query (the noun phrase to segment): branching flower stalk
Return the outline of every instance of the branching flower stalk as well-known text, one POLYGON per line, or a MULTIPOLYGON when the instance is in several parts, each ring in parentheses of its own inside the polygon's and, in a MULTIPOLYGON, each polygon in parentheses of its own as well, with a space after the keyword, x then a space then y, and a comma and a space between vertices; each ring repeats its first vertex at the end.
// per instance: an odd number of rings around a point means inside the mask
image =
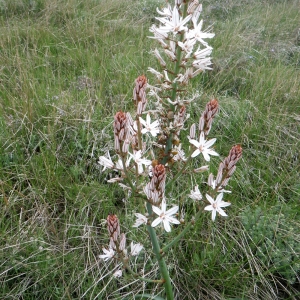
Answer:
MULTIPOLYGON (((169 300, 174 299, 173 289, 167 265, 168 250, 176 244, 193 226, 204 211, 211 211, 211 217, 214 222, 217 215, 228 216, 223 209, 232 203, 222 200, 230 191, 225 189, 236 168, 236 165, 242 154, 241 145, 232 146, 228 156, 220 163, 216 177, 210 172, 207 182, 207 190, 204 198, 198 186, 191 187, 190 194, 186 197, 192 200, 197 210, 195 215, 184 215, 183 210, 179 215, 178 199, 172 199, 168 193, 174 183, 186 175, 185 182, 196 181, 204 172, 209 171, 210 158, 220 156, 213 148, 217 138, 209 138, 214 119, 219 109, 219 103, 216 98, 209 101, 199 119, 198 124, 188 124, 189 115, 188 111, 190 103, 196 100, 198 96, 190 97, 189 92, 189 80, 211 68, 211 57, 212 49, 205 40, 215 37, 213 33, 202 30, 203 21, 199 19, 203 6, 196 0, 176 0, 173 7, 169 4, 162 10, 157 9, 159 25, 152 25, 150 29, 153 38, 162 48, 155 48, 153 52, 158 61, 159 69, 149 67, 148 71, 156 77, 156 83, 151 85, 145 75, 138 76, 133 91, 133 101, 135 108, 134 118, 129 112, 120 111, 115 114, 113 126, 115 155, 111 158, 110 153, 99 158, 99 163, 105 168, 117 171, 118 175, 107 182, 119 185, 128 195, 128 204, 136 217, 133 227, 146 226, 159 269, 160 274, 154 279, 143 276, 144 272, 142 267, 136 264, 134 270, 141 270, 136 273, 133 269, 133 257, 151 251, 140 244, 131 243, 131 251, 127 250, 125 233, 120 233, 120 224, 116 215, 108 215, 107 222, 110 240, 109 245, 99 257, 105 261, 114 260, 122 263, 123 267, 129 274, 144 281, 163 285, 165 297, 169 300), (168 235, 172 224, 185 227, 174 229, 176 237, 168 240, 166 235, 165 243, 160 241, 159 224, 168 235), (144 202, 136 207, 130 197, 144 202), (194 169, 195 162, 205 161, 194 169), (142 210, 136 212, 137 207, 142 210), (206 200, 208 205, 203 205, 206 200)), ((122 275, 122 269, 114 273, 117 278, 122 275)))

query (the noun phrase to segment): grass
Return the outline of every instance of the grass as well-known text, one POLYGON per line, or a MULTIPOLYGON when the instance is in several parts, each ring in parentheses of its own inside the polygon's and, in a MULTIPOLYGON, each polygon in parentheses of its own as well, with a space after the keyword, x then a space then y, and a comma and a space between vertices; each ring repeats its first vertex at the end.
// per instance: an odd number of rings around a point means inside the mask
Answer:
MULTIPOLYGON (((0 6, 0 206, 0 299, 121 299, 127 295, 132 298, 137 292, 159 293, 160 287, 135 283, 128 275, 118 280, 112 280, 106 266, 98 257, 107 242, 107 232, 104 221, 109 212, 118 213, 123 226, 134 241, 146 242, 145 231, 132 229, 131 207, 122 201, 125 196, 122 191, 106 183, 107 173, 102 173, 97 163, 98 157, 113 147, 112 134, 112 116, 117 110, 132 110, 131 98, 134 79, 155 64, 150 52, 156 45, 148 37, 148 28, 154 20, 156 6, 160 6, 163 1, 43 0, 2 0, 0 6)), ((232 191, 229 218, 212 224, 206 213, 190 234, 170 251, 168 261, 178 299, 295 299, 299 297, 300 280, 299 241, 300 187, 299 152, 300 92, 299 88, 300 58, 299 0, 273 1, 223 1, 203 1, 203 16, 206 26, 212 25, 216 36, 212 41, 214 70, 193 81, 191 93, 199 91, 201 95, 198 104, 191 107, 191 118, 197 121, 206 102, 212 97, 219 98, 221 109, 210 135, 217 137, 217 151, 225 158, 232 144, 241 143, 244 150, 242 159, 231 183, 232 191), (273 218, 278 226, 266 233, 264 228, 250 228, 245 221, 245 214, 254 214, 258 208, 261 217, 273 218), (289 251, 292 260, 287 266, 283 260, 275 263, 275 251, 289 251), (255 239, 252 234, 262 232, 264 236, 255 239), (273 212, 278 206, 284 216, 273 212), (283 244, 286 239, 293 242, 291 246, 283 244), (295 280, 288 280, 287 272, 295 280), (258 249, 270 249, 263 253, 258 249), (270 242, 265 246, 267 236, 270 242)), ((139 263, 151 277, 155 274, 152 258, 145 255, 139 263)), ((183 181, 176 191, 184 198, 188 185, 183 181)))

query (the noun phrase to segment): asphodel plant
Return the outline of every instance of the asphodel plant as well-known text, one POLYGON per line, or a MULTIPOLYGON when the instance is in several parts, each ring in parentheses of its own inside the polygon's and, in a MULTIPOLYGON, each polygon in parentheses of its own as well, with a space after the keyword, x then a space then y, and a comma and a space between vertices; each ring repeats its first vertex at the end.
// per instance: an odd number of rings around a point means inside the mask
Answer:
POLYGON ((157 81, 151 85, 143 74, 134 81, 133 98, 135 109, 134 113, 120 111, 115 114, 113 123, 114 141, 114 155, 112 160, 110 153, 99 158, 99 163, 106 168, 116 170, 118 175, 108 181, 121 187, 127 192, 130 202, 133 198, 137 209, 135 213, 136 219, 132 226, 136 227, 143 226, 148 231, 153 249, 146 249, 139 243, 131 242, 131 250, 127 250, 125 233, 121 233, 118 217, 114 215, 107 216, 107 223, 110 241, 107 247, 103 248, 104 254, 99 256, 105 261, 114 260, 120 262, 120 269, 113 273, 115 277, 122 276, 122 270, 126 269, 131 275, 143 281, 161 284, 164 288, 161 294, 168 299, 175 299, 166 261, 168 250, 186 234, 204 211, 211 211, 212 221, 215 221, 217 213, 222 216, 228 216, 223 209, 231 204, 222 200, 230 191, 225 189, 236 168, 236 165, 242 154, 241 145, 234 145, 227 156, 220 164, 216 176, 210 173, 209 163, 212 156, 219 156, 213 147, 217 139, 209 137, 214 118, 218 114, 219 104, 215 98, 207 102, 197 124, 188 124, 190 103, 197 101, 197 96, 190 97, 189 86, 191 79, 212 68, 211 55, 213 49, 206 41, 214 37, 213 33, 202 29, 203 22, 200 18, 202 6, 197 0, 190 1, 176 0, 172 7, 169 3, 161 10, 157 9, 159 25, 151 25, 150 30, 152 39, 156 40, 157 46, 152 53, 157 59, 159 68, 148 67, 149 74, 157 81), (187 181, 193 176, 203 176, 207 174, 207 191, 200 191, 198 185, 190 186, 190 193, 185 196, 196 203, 196 213, 192 216, 186 215, 182 209, 179 215, 179 202, 175 194, 169 199, 166 191, 181 177, 188 176, 187 181), (159 269, 156 279, 148 278, 135 270, 133 257, 139 255, 141 250, 154 253, 159 269), (171 230, 171 224, 177 224, 180 229, 176 235, 169 241, 165 235, 163 244, 158 238, 157 231, 161 230, 159 223, 168 234, 171 230))

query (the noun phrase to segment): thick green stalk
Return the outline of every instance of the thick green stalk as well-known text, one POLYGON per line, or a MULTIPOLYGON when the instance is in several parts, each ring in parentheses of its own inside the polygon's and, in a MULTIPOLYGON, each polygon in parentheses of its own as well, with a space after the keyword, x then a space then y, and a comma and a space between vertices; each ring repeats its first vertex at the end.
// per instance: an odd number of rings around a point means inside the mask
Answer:
MULTIPOLYGON (((156 233, 154 229, 151 225, 147 225, 148 230, 155 255, 158 262, 161 275, 164 282, 164 286, 167 297, 168 300, 173 300, 174 298, 171 282, 169 274, 166 263, 163 257, 162 257, 160 248, 156 233)), ((148 202, 147 201, 147 206, 148 214, 152 216, 152 205, 148 202)))

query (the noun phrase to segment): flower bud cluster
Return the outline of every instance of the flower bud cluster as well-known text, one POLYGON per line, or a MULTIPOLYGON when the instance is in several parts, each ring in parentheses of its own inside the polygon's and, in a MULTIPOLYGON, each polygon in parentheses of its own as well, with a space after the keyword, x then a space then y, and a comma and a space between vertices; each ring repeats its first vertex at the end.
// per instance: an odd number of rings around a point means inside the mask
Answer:
POLYGON ((164 197, 165 190, 166 172, 165 166, 161 164, 157 164, 159 165, 154 166, 152 170, 152 177, 149 183, 148 182, 144 188, 144 192, 146 195, 149 202, 154 205, 158 206, 161 202, 164 197))
MULTIPOLYGON (((111 214, 107 216, 107 226, 110 238, 109 249, 103 248, 103 254, 98 256, 105 261, 107 261, 111 259, 115 259, 120 261, 128 267, 128 252, 126 248, 126 237, 124 233, 120 233, 120 226, 118 216, 111 214)), ((130 256, 137 256, 141 251, 144 247, 139 243, 135 244, 131 241, 131 247, 130 256)), ((114 277, 118 277, 122 276, 122 270, 119 270, 114 273, 114 277)))
POLYGON ((209 133, 210 132, 213 120, 218 111, 219 105, 217 100, 216 99, 212 99, 211 101, 206 104, 206 107, 201 116, 199 120, 199 132, 204 132, 204 133, 206 137, 209 133))
POLYGON ((241 157, 242 155, 242 148, 240 145, 236 145, 231 148, 231 149, 228 156, 219 164, 218 172, 216 178, 217 179, 214 179, 213 174, 210 174, 208 178, 208 184, 212 189, 217 191, 218 192, 225 192, 232 193, 229 191, 224 189, 227 185, 229 180, 233 174, 236 169, 236 164, 241 157))
MULTIPOLYGON (((114 164, 108 152, 107 156, 109 157, 101 156, 99 158, 99 164, 104 165, 104 170, 107 168, 121 171, 121 177, 112 178, 107 182, 118 182, 123 181, 124 178, 128 177, 128 171, 133 171, 134 174, 143 174, 144 170, 143 165, 150 166, 151 161, 142 157, 145 151, 145 146, 140 135, 149 133, 153 136, 155 136, 160 132, 159 125, 159 121, 157 120, 151 123, 150 115, 148 114, 145 121, 140 116, 144 111, 147 101, 146 96, 147 78, 143 75, 135 79, 135 86, 133 90, 133 98, 137 108, 136 121, 133 121, 131 114, 120 111, 115 114, 113 126, 114 132, 114 146, 118 159, 114 164), (129 152, 131 147, 132 153, 129 152)), ((132 188, 120 183, 123 188, 131 189, 132 188)), ((149 175, 147 171, 145 175, 149 175)))
POLYGON ((116 250, 123 250, 126 240, 125 235, 122 233, 120 236, 120 227, 118 218, 116 215, 110 214, 107 218, 107 226, 110 237, 110 245, 112 249, 116 250), (121 246, 122 244, 122 248, 121 246))
POLYGON ((216 178, 216 182, 217 186, 224 187, 227 185, 229 180, 233 174, 236 169, 236 163, 238 162, 242 155, 242 147, 239 145, 234 145, 231 149, 228 156, 220 163, 217 176, 216 178))
POLYGON ((147 83, 147 79, 144 75, 140 75, 135 81, 135 86, 133 92, 133 99, 137 108, 137 114, 139 115, 143 114, 142 113, 145 109, 147 103, 146 92, 147 83))
POLYGON ((122 154, 127 153, 130 141, 130 119, 129 115, 121 111, 120 111, 115 114, 114 119, 114 125, 113 123, 114 129, 114 138, 115 144, 114 142, 116 152, 122 154))

